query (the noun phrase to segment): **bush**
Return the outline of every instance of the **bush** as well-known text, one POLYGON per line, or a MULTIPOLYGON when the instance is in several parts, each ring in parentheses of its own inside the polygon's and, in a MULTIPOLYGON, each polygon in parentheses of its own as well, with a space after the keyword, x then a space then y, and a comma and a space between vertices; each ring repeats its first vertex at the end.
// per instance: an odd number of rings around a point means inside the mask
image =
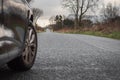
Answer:
POLYGON ((74 21, 73 21, 69 19, 65 19, 63 22, 64 26, 73 27, 74 27, 74 21))

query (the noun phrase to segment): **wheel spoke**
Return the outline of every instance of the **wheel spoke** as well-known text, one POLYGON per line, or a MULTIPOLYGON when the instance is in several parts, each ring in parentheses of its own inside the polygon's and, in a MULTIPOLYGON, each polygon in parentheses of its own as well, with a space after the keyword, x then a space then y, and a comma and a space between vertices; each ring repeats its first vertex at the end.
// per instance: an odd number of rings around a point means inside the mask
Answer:
POLYGON ((30 42, 31 43, 33 43, 35 39, 35 34, 33 34, 31 39, 30 42))
POLYGON ((31 28, 29 31, 29 38, 27 39, 31 40, 31 36, 33 32, 33 30, 31 28))
POLYGON ((29 50, 29 56, 27 57, 29 57, 28 61, 31 62, 33 61, 34 55, 32 55, 32 51, 30 47, 29 50))
POLYGON ((29 55, 28 47, 26 47, 25 52, 24 59, 27 60, 28 60, 28 53, 29 55))
POLYGON ((36 48, 36 44, 34 43, 32 43, 30 44, 32 48, 36 48))

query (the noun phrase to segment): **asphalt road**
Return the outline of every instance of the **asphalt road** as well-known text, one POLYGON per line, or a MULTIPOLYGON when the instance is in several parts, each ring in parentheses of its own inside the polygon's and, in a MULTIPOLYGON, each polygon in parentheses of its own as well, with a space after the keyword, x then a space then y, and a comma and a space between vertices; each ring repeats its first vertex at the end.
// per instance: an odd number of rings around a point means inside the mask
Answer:
POLYGON ((39 40, 38 47, 39 45, 37 57, 35 64, 31 70, 26 72, 16 72, 12 71, 6 67, 6 66, 0 69, 0 80, 120 80, 120 40, 115 40, 106 38, 90 36, 85 35, 69 34, 63 34, 48 32, 44 32, 46 33, 39 33, 38 36, 38 42, 39 40))

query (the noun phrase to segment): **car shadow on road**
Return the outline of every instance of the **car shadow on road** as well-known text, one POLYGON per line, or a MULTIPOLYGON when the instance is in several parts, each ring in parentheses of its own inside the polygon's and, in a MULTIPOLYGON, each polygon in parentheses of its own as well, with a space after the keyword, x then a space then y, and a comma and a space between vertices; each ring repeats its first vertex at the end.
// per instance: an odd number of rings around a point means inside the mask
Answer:
POLYGON ((10 69, 7 68, 9 67, 4 66, 0 68, 0 80, 9 80, 11 76, 14 76, 15 74, 15 72, 10 70, 10 69))
POLYGON ((1 67, 0 70, 0 80, 35 80, 31 78, 33 78, 32 74, 33 76, 33 71, 31 70, 23 72, 14 71, 10 69, 5 65, 6 66, 1 67))
POLYGON ((19 72, 13 71, 7 67, 6 66, 1 68, 0 69, 0 80, 52 80, 50 79, 55 80, 56 76, 55 78, 56 74, 55 76, 55 71, 53 70, 43 70, 39 69, 41 70, 36 69, 32 69, 28 71, 23 72, 19 72))
POLYGON ((5 65, 6 66, 1 67, 0 70, 0 80, 15 80, 18 74, 23 74, 21 72, 17 73, 19 72, 13 71, 10 69, 5 65))

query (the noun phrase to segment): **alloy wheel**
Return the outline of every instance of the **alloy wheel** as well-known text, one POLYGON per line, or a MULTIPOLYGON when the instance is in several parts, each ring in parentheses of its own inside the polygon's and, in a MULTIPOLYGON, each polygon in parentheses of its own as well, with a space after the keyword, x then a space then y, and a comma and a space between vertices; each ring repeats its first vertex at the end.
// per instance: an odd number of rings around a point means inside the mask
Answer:
POLYGON ((23 56, 23 59, 26 64, 30 64, 33 63, 34 59, 36 55, 36 52, 37 44, 35 30, 34 32, 33 28, 29 27, 28 29, 26 38, 25 43, 25 48, 24 48, 22 56, 23 56))

